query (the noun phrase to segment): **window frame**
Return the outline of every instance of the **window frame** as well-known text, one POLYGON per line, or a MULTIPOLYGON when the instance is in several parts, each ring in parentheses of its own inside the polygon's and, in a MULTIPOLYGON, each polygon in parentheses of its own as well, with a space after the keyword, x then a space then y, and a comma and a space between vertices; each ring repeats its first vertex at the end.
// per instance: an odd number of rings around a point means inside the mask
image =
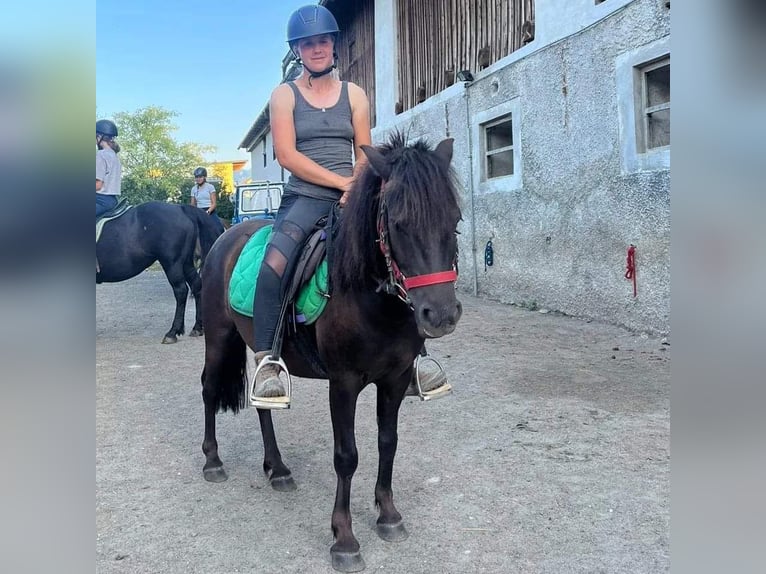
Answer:
POLYGON ((640 129, 637 135, 639 137, 638 148, 641 153, 646 153, 670 148, 670 144, 663 146, 649 147, 649 118, 652 113, 663 110, 670 110, 671 106, 671 100, 669 96, 668 102, 654 106, 648 106, 648 73, 666 66, 670 69, 670 56, 668 55, 637 68, 641 76, 641 86, 640 129))
POLYGON ((514 152, 514 143, 508 146, 505 146, 491 150, 488 149, 488 129, 510 122, 511 126, 511 139, 513 143, 513 123, 514 121, 512 112, 507 114, 482 124, 482 150, 484 157, 484 164, 483 179, 487 181, 503 177, 513 176, 515 171, 514 152), (510 174, 506 174, 494 176, 490 176, 490 167, 489 162, 490 156, 511 151, 512 162, 512 170, 510 174))
POLYGON ((671 56, 669 35, 648 44, 621 54, 615 60, 618 123, 619 129, 621 170, 623 174, 651 171, 670 170, 670 145, 646 149, 644 119, 643 113, 646 101, 645 72, 662 66, 665 61, 670 65, 671 56))
MULTIPOLYGON (((522 185, 522 147, 521 132, 522 116, 520 102, 520 97, 517 96, 489 109, 473 114, 470 120, 471 129, 472 163, 474 189, 478 190, 482 193, 505 192, 521 189, 522 185), (498 125, 509 120, 511 121, 512 139, 512 145, 501 149, 512 151, 513 163, 513 174, 489 177, 487 141, 487 135, 486 128, 498 125)), ((491 150, 496 153, 501 150, 491 150)))

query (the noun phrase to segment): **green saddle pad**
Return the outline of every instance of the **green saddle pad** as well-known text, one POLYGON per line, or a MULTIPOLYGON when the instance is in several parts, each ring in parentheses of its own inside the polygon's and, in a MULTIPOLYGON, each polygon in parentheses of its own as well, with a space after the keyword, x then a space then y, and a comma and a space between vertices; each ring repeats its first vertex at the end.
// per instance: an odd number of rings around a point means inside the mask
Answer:
MULTIPOLYGON (((257 277, 267 244, 271 236, 272 226, 268 225, 261 228, 249 239, 242 251, 235 265, 229 287, 229 301, 232 308, 239 313, 248 316, 253 317, 253 303, 256 286, 257 277)), ((304 324, 310 324, 315 322, 325 308, 327 299, 323 294, 327 292, 327 262, 325 258, 321 263, 307 284, 301 289, 296 300, 296 310, 300 322, 301 314, 305 319, 304 324)))

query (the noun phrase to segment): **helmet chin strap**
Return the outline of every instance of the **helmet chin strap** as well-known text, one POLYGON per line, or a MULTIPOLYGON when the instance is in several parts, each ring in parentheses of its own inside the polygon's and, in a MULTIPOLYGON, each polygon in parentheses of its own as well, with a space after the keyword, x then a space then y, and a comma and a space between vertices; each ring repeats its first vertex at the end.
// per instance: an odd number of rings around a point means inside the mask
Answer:
POLYGON ((334 62, 333 65, 324 70, 320 72, 314 72, 309 70, 308 83, 310 87, 312 85, 311 81, 315 78, 319 78, 324 76, 332 72, 336 67, 334 62))
POLYGON ((312 84, 312 79, 322 77, 330 73, 337 68, 337 53, 333 52, 333 62, 331 66, 322 71, 318 72, 314 72, 308 69, 303 62, 301 58, 296 56, 296 61, 303 66, 305 70, 309 72, 308 79, 308 84, 311 88, 312 84))

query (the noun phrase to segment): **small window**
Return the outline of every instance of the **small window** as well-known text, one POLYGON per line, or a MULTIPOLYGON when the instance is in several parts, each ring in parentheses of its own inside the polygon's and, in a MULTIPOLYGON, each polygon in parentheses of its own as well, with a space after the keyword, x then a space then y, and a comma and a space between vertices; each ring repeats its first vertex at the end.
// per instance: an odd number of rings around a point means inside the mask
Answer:
POLYGON ((648 151, 668 147, 670 143, 670 62, 668 57, 660 61, 641 67, 641 109, 639 150, 648 151))
POLYGON ((485 179, 514 175, 514 149, 512 115, 508 115, 483 125, 485 145, 485 179))
POLYGON ((617 87, 618 118, 621 153, 621 170, 624 174, 647 171, 670 170, 670 39, 669 35, 658 40, 618 55, 615 60, 617 87))
POLYGON ((264 140, 262 148, 263 148, 262 154, 263 158, 263 167, 266 168, 267 166, 267 161, 266 144, 265 140, 264 140))

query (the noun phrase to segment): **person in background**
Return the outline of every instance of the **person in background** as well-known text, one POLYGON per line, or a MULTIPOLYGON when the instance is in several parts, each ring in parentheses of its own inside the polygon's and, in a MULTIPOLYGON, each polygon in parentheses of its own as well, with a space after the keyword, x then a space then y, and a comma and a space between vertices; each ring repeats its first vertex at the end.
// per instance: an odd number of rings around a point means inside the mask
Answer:
POLYGON ((111 120, 104 119, 96 121, 96 143, 97 147, 96 160, 96 219, 117 205, 121 191, 122 167, 117 154, 120 150, 120 145, 114 140, 118 135, 117 126, 111 120))
POLYGON ((217 192, 212 184, 206 181, 207 175, 207 170, 203 167, 199 167, 194 170, 195 185, 191 187, 190 196, 190 201, 191 205, 205 211, 206 213, 214 218, 220 231, 223 232, 223 226, 216 214, 217 198, 217 192))

